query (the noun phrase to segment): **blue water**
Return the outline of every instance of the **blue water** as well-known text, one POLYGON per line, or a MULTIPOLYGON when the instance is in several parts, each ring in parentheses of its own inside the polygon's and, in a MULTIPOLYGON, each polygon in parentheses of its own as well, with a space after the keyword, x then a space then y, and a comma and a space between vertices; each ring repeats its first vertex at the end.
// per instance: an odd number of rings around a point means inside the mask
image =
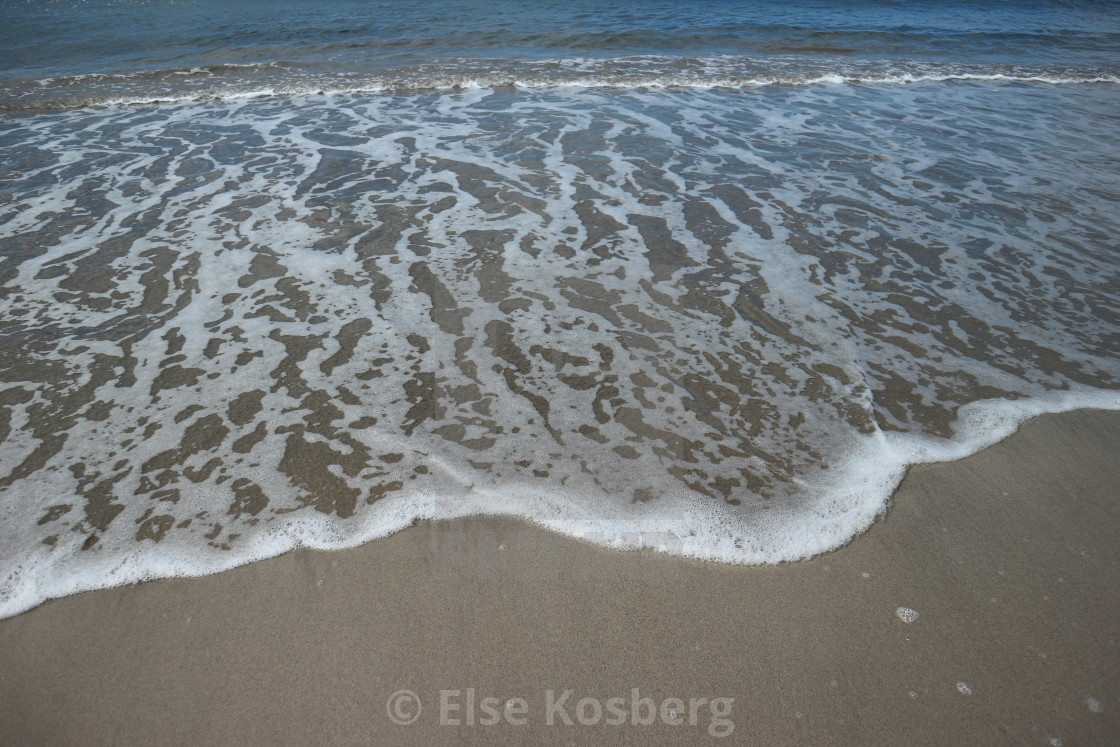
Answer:
MULTIPOLYGON (((958 72, 1089 79, 1116 76, 1120 66, 1120 6, 1111 2, 837 2, 684 2, 665 0, 646 2, 387 2, 383 0, 333 0, 329 2, 165 2, 9 0, 0 11, 0 79, 8 101, 88 102, 87 96, 161 96, 184 90, 213 93, 245 92, 264 86, 292 89, 353 87, 387 81, 391 87, 421 87, 470 75, 510 81, 529 75, 548 81, 570 80, 561 69, 524 63, 587 58, 602 61, 653 55, 675 59, 628 72, 649 82, 700 78, 689 61, 723 56, 719 79, 753 77, 795 80, 807 71, 872 76, 958 72), (83 76, 116 75, 113 86, 83 76)), ((595 73, 610 80, 610 66, 595 73)))
POLYGON ((5 22, 0 41, 6 74, 64 75, 224 63, 359 61, 375 66, 396 59, 417 59, 486 51, 496 57, 527 57, 593 53, 734 52, 844 53, 865 56, 942 56, 1017 64, 1045 61, 1079 64, 1113 64, 1120 25, 1115 3, 929 1, 925 2, 825 1, 766 2, 649 0, 605 3, 582 1, 506 2, 334 0, 327 2, 121 2, 58 3, 39 0, 15 0, 4 5, 5 22))
POLYGON ((1080 407, 1120 407, 1120 167, 1120 15, 1116 3, 986 2, 615 2, 351 2, 4 2, 0 17, 0 616, 67 593, 162 576, 210 573, 301 546, 340 548, 383 536, 425 519, 498 512, 616 548, 646 547, 734 564, 790 561, 837 548, 874 523, 910 463, 959 458, 1005 436, 1030 415, 1080 407))

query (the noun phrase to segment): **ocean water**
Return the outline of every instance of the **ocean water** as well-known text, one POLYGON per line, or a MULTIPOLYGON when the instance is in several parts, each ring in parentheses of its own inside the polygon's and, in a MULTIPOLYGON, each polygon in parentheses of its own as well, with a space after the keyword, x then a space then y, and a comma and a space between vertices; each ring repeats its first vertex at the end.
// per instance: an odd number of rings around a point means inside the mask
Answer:
POLYGON ((1046 2, 418 2, 62 2, 13 0, 0 7, 0 615, 13 615, 52 597, 156 577, 210 573, 300 547, 351 547, 427 519, 485 513, 514 515, 609 547, 644 547, 730 563, 772 563, 808 557, 843 545, 880 516, 909 463, 960 458, 1008 435, 1028 416, 1083 407, 1120 408, 1120 5, 1046 2))

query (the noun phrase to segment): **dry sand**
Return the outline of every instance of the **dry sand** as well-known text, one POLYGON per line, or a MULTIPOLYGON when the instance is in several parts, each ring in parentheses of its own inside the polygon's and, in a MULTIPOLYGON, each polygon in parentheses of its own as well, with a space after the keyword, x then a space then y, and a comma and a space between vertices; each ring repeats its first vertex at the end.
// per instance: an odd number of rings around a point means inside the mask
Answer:
POLYGON ((688 698, 732 698, 730 743, 785 744, 1099 744, 1120 743, 1120 458, 1120 413, 1085 411, 1031 421, 1010 439, 964 461, 911 469, 886 517, 847 547, 814 560, 773 567, 725 567, 644 552, 622 553, 592 547, 515 520, 488 518, 425 524, 354 550, 332 553, 300 551, 207 578, 161 581, 56 600, 0 624, 0 743, 106 743, 650 743, 707 741, 728 727, 697 700, 695 725, 688 724, 688 698), (684 725, 630 723, 632 690, 670 712, 683 700, 684 725), (524 699, 524 725, 480 725, 482 698, 524 699), (394 725, 385 706, 392 692, 408 689, 418 695, 424 707, 412 725, 394 725), (585 697, 582 714, 588 721, 614 697, 627 723, 580 725, 576 704, 585 697), (440 725, 440 690, 460 690, 446 700, 459 706, 460 725, 440 725), (566 699, 550 727, 545 707, 549 690, 566 699), (466 725, 467 689, 474 690, 475 723, 466 725), (901 606, 920 613, 910 624, 895 614, 901 606))

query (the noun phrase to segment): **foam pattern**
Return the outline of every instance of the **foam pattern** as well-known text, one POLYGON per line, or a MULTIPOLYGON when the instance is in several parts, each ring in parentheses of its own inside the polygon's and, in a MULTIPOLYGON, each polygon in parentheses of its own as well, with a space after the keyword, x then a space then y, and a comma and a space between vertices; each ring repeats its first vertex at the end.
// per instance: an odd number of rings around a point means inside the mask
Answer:
POLYGON ((342 548, 395 532, 418 520, 482 514, 519 515, 557 531, 615 548, 642 547, 732 563, 772 563, 808 557, 840 546, 875 521, 909 463, 960 458, 1007 435, 1028 416, 1079 407, 1117 407, 1120 263, 1115 253, 1120 176, 1108 166, 1119 149, 1115 87, 928 81, 899 86, 852 84, 733 90, 505 88, 402 95, 311 95, 9 114, 0 119, 0 186, 0 614, 12 615, 51 597, 150 578, 210 573, 297 547, 342 548))

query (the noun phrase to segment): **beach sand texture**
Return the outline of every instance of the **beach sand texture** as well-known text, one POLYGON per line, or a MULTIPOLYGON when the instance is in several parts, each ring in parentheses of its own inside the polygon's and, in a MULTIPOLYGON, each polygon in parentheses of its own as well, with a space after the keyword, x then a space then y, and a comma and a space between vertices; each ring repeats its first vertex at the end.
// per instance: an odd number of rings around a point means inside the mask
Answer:
POLYGON ((912 467, 884 519, 839 552, 780 566, 738 567, 690 561, 646 551, 620 553, 581 543, 513 519, 481 518, 420 524, 386 539, 340 553, 299 551, 209 577, 160 581, 62 598, 0 623, 0 742, 11 744, 520 743, 688 743, 709 741, 710 712, 701 707, 695 725, 579 724, 574 706, 580 699, 641 698, 734 698, 728 744, 1109 744, 1120 736, 1120 619, 1118 613, 1120 494, 1120 415, 1081 410, 1029 421, 1011 438, 962 461, 912 467), (526 699, 525 726, 465 724, 466 689, 477 698, 526 699), (395 691, 414 691, 424 706, 415 724, 399 726, 390 721, 385 702, 395 691), (440 725, 439 690, 460 690, 447 701, 460 706, 460 726, 440 725), (548 690, 564 702, 571 727, 555 711, 551 727, 545 709, 548 690), (916 621, 904 623, 899 608, 917 611, 916 621))
POLYGON ((0 744, 405 744, 1120 745, 1120 459, 1120 14, 1116 3, 812 0, 688 3, 677 0, 428 0, 10 1, 0 6, 0 744))

